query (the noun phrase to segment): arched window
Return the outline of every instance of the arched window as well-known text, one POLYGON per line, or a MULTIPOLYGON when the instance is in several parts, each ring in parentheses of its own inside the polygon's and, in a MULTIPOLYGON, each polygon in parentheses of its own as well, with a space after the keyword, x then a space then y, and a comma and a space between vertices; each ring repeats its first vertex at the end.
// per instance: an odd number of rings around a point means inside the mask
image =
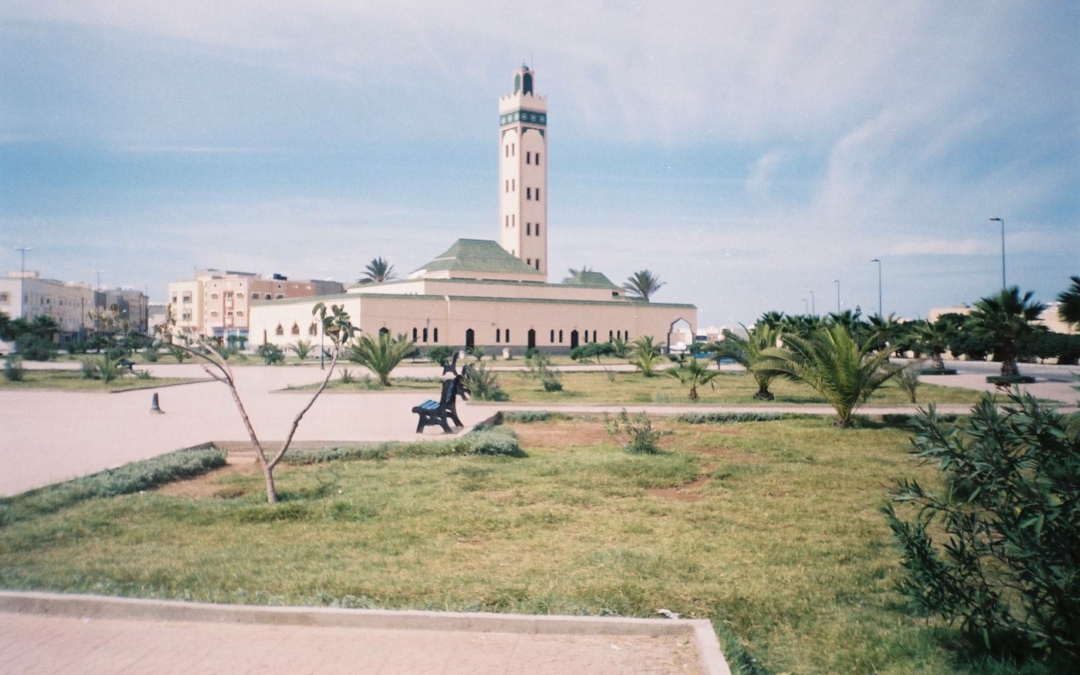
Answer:
POLYGON ((560 329, 558 332, 558 341, 561 345, 563 342, 563 330, 560 329))
POLYGON ((425 327, 422 332, 422 339, 424 343, 428 342, 428 337, 429 333, 427 327, 425 327))
POLYGON ((555 341, 555 332, 553 328, 550 332, 550 337, 549 342, 554 343, 555 341))
POLYGON ((433 329, 433 341, 434 343, 438 343, 439 339, 438 327, 437 329, 437 327, 433 329))
POLYGON ((497 328, 495 332, 495 342, 500 344, 501 340, 501 329, 497 328))
POLYGON ((379 329, 379 334, 380 336, 384 335, 388 335, 390 331, 389 330, 388 328, 384 326, 379 329))
POLYGON ((414 327, 412 330, 412 339, 415 343, 418 339, 418 328, 414 327))
POLYGON ((504 338, 505 336, 505 342, 508 343, 510 342, 510 329, 505 329, 505 333, 504 338))
POLYGON ((615 339, 613 333, 613 331, 609 330, 609 342, 615 339))
POLYGON ((597 331, 595 330, 593 330, 592 337, 592 342, 597 342, 597 331))
POLYGON ((295 336, 297 336, 301 334, 300 328, 299 327, 297 323, 294 323, 291 329, 291 334, 295 336))
POLYGON ((275 335, 279 336, 283 336, 284 334, 284 330, 282 325, 278 324, 275 330, 275 335))
POLYGON ((251 299, 254 300, 259 300, 260 298, 260 294, 256 292, 251 294, 251 299))
POLYGON ((474 329, 470 328, 466 330, 465 337, 465 345, 467 349, 475 346, 475 334, 474 329))

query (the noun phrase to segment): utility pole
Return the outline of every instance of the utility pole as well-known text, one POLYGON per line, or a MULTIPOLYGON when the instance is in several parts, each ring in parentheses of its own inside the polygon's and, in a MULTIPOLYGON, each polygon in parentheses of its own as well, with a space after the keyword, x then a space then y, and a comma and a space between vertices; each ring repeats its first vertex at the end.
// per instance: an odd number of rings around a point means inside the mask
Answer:
POLYGON ((1005 247, 1005 222, 1003 218, 997 217, 991 217, 988 219, 992 222, 1000 222, 1001 226, 1001 239, 1002 261, 1002 289, 1005 290, 1007 286, 1006 281, 1005 247))
POLYGON ((884 319, 884 314, 882 302, 882 263, 880 259, 876 258, 870 261, 877 264, 878 270, 878 312, 879 318, 884 319))

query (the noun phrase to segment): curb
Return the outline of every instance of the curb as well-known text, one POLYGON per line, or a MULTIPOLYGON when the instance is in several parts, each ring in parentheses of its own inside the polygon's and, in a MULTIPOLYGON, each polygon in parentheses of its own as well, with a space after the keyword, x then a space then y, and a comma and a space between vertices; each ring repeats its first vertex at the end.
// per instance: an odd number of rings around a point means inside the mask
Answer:
POLYGON ((37 592, 0 591, 0 613, 114 620, 173 621, 213 623, 285 625, 366 629, 421 630, 456 632, 636 636, 661 636, 684 635, 694 638, 701 667, 706 675, 732 675, 710 621, 706 619, 657 619, 438 612, 411 610, 350 609, 313 607, 281 607, 200 603, 37 592))

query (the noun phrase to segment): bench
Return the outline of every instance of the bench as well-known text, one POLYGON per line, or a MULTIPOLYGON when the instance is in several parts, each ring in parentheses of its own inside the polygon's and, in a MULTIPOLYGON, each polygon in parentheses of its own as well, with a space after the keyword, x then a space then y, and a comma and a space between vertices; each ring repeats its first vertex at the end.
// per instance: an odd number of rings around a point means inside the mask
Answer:
POLYGON ((467 391, 462 381, 462 377, 459 375, 443 381, 441 394, 439 401, 428 400, 413 408, 412 412, 418 414, 419 418, 416 432, 421 434, 426 426, 439 425, 447 433, 452 433, 447 421, 453 421, 457 428, 464 427, 456 412, 456 399, 459 394, 465 399, 467 391))
POLYGON ((122 358, 117 361, 117 366, 121 368, 126 368, 129 372, 134 373, 134 367, 135 363, 127 358, 122 358))

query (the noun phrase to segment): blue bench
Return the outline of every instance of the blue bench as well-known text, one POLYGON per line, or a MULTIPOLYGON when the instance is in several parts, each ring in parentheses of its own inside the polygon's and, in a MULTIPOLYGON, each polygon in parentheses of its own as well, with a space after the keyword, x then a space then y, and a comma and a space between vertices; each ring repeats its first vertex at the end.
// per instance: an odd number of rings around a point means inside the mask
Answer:
POLYGON ((445 433, 452 433, 447 421, 453 421, 457 428, 464 427, 456 412, 456 399, 459 394, 465 399, 467 391, 462 381, 462 376, 458 375, 452 378, 444 380, 439 401, 428 400, 413 408, 412 412, 418 414, 419 418, 416 432, 421 434, 426 426, 435 425, 441 426, 445 433))

